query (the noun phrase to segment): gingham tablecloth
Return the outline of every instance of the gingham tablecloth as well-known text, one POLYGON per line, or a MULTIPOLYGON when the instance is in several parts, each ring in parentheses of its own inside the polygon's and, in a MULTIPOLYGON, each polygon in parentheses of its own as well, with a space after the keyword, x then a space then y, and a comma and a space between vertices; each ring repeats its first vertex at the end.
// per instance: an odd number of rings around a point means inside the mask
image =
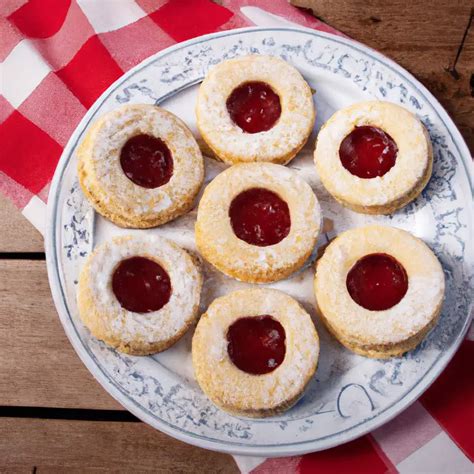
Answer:
MULTIPOLYGON (((270 26, 291 23, 340 34, 314 17, 291 6, 284 0, 134 0, 0 0, 0 190, 20 208, 25 216, 42 232, 45 221, 45 205, 49 184, 61 153, 71 134, 86 111, 106 88, 126 71, 154 53, 175 43, 207 33, 256 24, 270 26)), ((236 456, 236 461, 243 472, 266 473, 343 473, 424 472, 463 473, 474 472, 474 333, 473 328, 451 363, 429 390, 416 402, 394 420, 370 434, 344 445, 322 452, 295 457, 268 459, 236 456)))

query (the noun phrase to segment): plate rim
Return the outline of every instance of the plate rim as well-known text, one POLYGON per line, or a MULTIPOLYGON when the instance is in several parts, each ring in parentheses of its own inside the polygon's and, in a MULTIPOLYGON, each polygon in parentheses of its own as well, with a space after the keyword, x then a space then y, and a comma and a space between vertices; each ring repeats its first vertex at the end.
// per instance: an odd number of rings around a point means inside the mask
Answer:
MULTIPOLYGON (((107 392, 124 407, 144 422, 177 439, 196 446, 232 454, 267 456, 284 456, 317 451, 330 448, 357 438, 373 430, 389 421, 408 407, 434 382, 452 358, 459 347, 469 327, 471 319, 468 315, 461 331, 449 350, 445 352, 442 360, 435 361, 428 369, 424 376, 398 401, 374 418, 363 421, 344 432, 328 435, 332 440, 324 443, 325 437, 289 445, 288 443, 270 447, 237 445, 215 440, 206 439, 198 435, 183 432, 161 420, 152 417, 140 407, 133 404, 131 399, 127 399, 105 376, 85 349, 69 318, 69 313, 62 290, 55 239, 56 229, 52 224, 56 215, 60 185, 73 147, 96 112, 108 96, 128 78, 157 59, 180 49, 216 38, 256 32, 275 32, 283 31, 308 33, 316 37, 324 37, 343 44, 371 57, 394 70, 409 81, 426 99, 439 115, 459 153, 472 195, 474 195, 473 185, 474 177, 472 162, 466 161, 470 153, 461 134, 452 120, 436 98, 410 73, 395 62, 369 47, 351 39, 305 27, 246 27, 208 34, 179 43, 164 49, 147 58, 121 76, 102 93, 78 124, 64 149, 55 171, 52 181, 48 198, 45 244, 48 278, 55 306, 67 337, 87 369, 107 392)), ((469 229, 472 234, 472 215, 469 229)))

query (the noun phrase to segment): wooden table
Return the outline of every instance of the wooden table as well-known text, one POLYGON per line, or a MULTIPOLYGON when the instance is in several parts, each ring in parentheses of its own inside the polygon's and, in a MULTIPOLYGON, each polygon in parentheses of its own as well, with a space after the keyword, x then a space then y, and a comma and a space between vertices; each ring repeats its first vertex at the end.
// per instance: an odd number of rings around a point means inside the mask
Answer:
MULTIPOLYGON (((0 319, 0 471, 34 472, 44 470, 76 470, 105 469, 117 471, 148 470, 167 472, 237 472, 237 466, 230 456, 211 452, 186 445, 154 430, 136 419, 111 398, 93 378, 82 364, 67 340, 53 305, 47 280, 43 241, 40 235, 5 198, 0 197, 0 319)), ((320 18, 352 37, 375 48, 399 62, 416 76, 437 96, 453 117, 472 151, 474 147, 474 90, 474 28, 469 29, 454 72, 445 70, 452 68, 471 14, 469 2, 443 1, 420 2, 416 5, 400 0, 389 2, 358 1, 294 0, 300 5, 312 4, 320 18)))

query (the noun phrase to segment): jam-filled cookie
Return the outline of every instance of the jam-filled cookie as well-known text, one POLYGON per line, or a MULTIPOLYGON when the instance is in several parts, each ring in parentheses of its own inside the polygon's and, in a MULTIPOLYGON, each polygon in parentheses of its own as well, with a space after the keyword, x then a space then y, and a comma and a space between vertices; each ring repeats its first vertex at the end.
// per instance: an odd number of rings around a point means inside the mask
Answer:
POLYGON ((319 232, 321 219, 320 208, 316 197, 308 184, 293 171, 280 165, 265 163, 250 163, 232 166, 217 176, 207 187, 199 204, 195 229, 197 246, 203 257, 218 269, 227 275, 246 282, 261 283, 275 281, 286 277, 302 266, 313 250, 319 232))
POLYGON ((88 259, 80 274, 78 290, 78 306, 81 319, 94 336, 122 352, 137 355, 145 355, 163 351, 175 343, 197 319, 202 281, 201 275, 193 259, 187 252, 168 240, 157 236, 143 236, 137 237, 128 236, 115 238, 98 246, 88 259))
POLYGON ((290 161, 305 144, 313 128, 315 117, 315 110, 310 87, 295 68, 280 58, 270 56, 252 55, 227 60, 211 68, 200 87, 196 106, 197 124, 202 137, 218 158, 229 164, 260 161, 284 164, 290 161))
POLYGON ((270 416, 288 409, 299 399, 316 369, 319 352, 319 339, 310 316, 294 299, 279 291, 267 289, 247 289, 234 292, 214 300, 205 314, 201 316, 192 340, 192 360, 197 381, 207 396, 219 407, 233 414, 251 417, 263 417, 270 416))
POLYGON ((444 274, 438 259, 424 242, 403 230, 377 225, 372 225, 343 232, 329 245, 317 265, 315 281, 316 298, 323 320, 332 334, 345 346, 356 353, 369 357, 384 358, 400 355, 416 347, 438 320, 444 297, 444 274))
POLYGON ((360 213, 373 214, 389 214, 404 206, 417 197, 429 181, 432 171, 433 155, 431 142, 427 131, 419 119, 403 107, 388 102, 378 101, 369 101, 352 105, 335 113, 322 128, 318 135, 315 153, 315 163, 322 182, 328 191, 342 204, 360 213))
POLYGON ((156 226, 172 220, 190 209, 203 181, 204 170, 201 152, 192 134, 181 120, 168 111, 152 105, 139 104, 123 106, 104 115, 90 128, 78 150, 78 175, 83 192, 98 212, 116 224, 125 227, 147 228, 156 226))

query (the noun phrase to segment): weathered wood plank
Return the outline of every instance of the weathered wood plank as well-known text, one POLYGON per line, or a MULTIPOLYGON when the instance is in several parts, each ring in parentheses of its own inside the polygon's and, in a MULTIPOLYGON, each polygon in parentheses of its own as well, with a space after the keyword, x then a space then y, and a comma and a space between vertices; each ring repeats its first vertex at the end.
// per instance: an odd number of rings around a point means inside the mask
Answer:
POLYGON ((75 353, 64 332, 53 304, 46 273, 45 261, 15 260, 0 260, 0 380, 7 383, 0 383, 0 405, 9 406, 32 406, 105 409, 122 409, 92 377, 75 353))
POLYGON ((44 252, 43 236, 25 219, 21 213, 5 196, 0 193, 0 221, 1 225, 0 238, 0 253, 11 252, 44 252))
POLYGON ((205 450, 187 445, 157 431, 142 423, 102 422, 1 418, 0 423, 0 471, 13 472, 32 472, 35 467, 38 474, 42 472, 86 472, 106 470, 108 472, 139 472, 208 473, 238 473, 237 466, 230 456, 205 450))
POLYGON ((401 0, 382 2, 371 0, 291 0, 291 4, 312 9, 317 17, 351 37, 381 52, 394 60, 416 76, 438 99, 451 115, 464 137, 472 153, 474 152, 474 93, 470 83, 474 70, 474 24, 472 24, 467 36, 456 67, 459 77, 457 78, 447 71, 453 64, 472 10, 472 2, 457 0, 436 0, 429 2, 408 2, 401 0))

